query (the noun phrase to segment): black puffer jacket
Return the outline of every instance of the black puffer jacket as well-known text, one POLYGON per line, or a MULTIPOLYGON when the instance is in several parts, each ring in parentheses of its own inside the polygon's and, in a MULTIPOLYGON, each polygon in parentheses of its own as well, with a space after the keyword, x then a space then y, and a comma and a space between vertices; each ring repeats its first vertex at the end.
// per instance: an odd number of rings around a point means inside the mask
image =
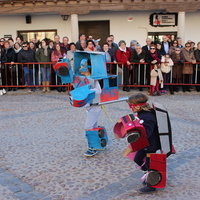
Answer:
POLYGON ((9 49, 2 49, 1 57, 1 61, 2 65, 4 63, 8 63, 16 61, 15 60, 15 52, 13 48, 11 47, 7 48, 9 49))
POLYGON ((147 136, 149 144, 149 146, 144 148, 144 150, 151 151, 155 151, 159 149, 160 149, 160 141, 159 137, 158 130, 157 122, 155 112, 152 108, 150 111, 143 111, 138 112, 138 115, 139 119, 144 120, 144 121, 143 125, 146 131, 147 136))
MULTIPOLYGON (((35 52, 32 50, 31 49, 25 50, 22 49, 18 54, 18 62, 21 63, 31 63, 36 62, 35 57, 35 52)), ((30 68, 34 66, 30 65, 22 65, 25 67, 29 66, 30 68)))

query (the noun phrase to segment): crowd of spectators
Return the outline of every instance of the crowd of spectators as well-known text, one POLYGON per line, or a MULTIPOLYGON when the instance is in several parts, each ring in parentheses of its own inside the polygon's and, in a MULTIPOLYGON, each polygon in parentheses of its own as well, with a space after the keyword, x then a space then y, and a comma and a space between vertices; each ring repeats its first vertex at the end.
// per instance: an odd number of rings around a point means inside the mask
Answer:
MULTIPOLYGON (((190 85, 195 82, 195 83, 200 84, 200 67, 195 63, 200 62, 200 41, 195 48, 195 43, 189 40, 183 45, 180 36, 171 42, 167 36, 162 36, 162 41, 158 42, 154 42, 149 38, 146 39, 146 46, 141 46, 136 40, 132 40, 129 47, 124 40, 120 40, 118 43, 115 43, 113 35, 108 36, 105 42, 100 47, 99 40, 95 40, 92 35, 87 36, 84 34, 79 34, 79 40, 75 43, 73 42, 69 43, 69 38, 65 36, 61 40, 59 35, 55 35, 53 40, 45 38, 39 42, 34 38, 29 42, 23 42, 22 37, 17 37, 15 41, 10 37, 7 41, 3 38, 0 39, 1 80, 1 84, 6 86, 19 85, 30 85, 28 91, 30 92, 34 91, 34 87, 30 87, 33 85, 44 85, 42 92, 50 92, 50 85, 57 83, 57 84, 61 84, 59 77, 55 78, 55 74, 52 67, 58 60, 65 57, 69 59, 73 69, 74 61, 74 52, 78 50, 81 51, 96 51, 105 52, 107 65, 108 69, 108 73, 116 74, 117 66, 122 68, 123 72, 123 91, 130 92, 130 86, 135 84, 139 86, 139 90, 143 90, 142 85, 151 85, 151 93, 154 95, 166 94, 168 89, 171 94, 178 92, 179 88, 177 84, 183 84, 182 88, 183 92, 189 92, 193 89, 190 85), (38 78, 40 73, 42 78, 38 78), (175 84, 168 85, 170 82, 175 84), (53 65, 48 63, 53 62, 53 65)), ((18 88, 12 87, 8 87, 7 90, 15 90, 18 88)), ((61 87, 56 89, 60 92, 65 90, 61 87)), ((196 85, 196 90, 200 92, 200 87, 196 85)))

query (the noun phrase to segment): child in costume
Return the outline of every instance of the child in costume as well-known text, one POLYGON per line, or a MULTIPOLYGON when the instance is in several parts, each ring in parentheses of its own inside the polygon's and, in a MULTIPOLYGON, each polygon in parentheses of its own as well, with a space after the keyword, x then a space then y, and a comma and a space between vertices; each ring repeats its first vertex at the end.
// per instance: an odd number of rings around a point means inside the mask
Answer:
POLYGON ((156 95, 160 96, 161 95, 160 88, 163 88, 163 78, 162 73, 160 69, 157 64, 155 64, 153 69, 151 70, 150 77, 151 77, 150 80, 151 90, 151 94, 154 96, 158 96, 156 95))
MULTIPOLYGON (((97 121, 101 111, 101 106, 95 105, 91 105, 88 103, 84 106, 86 109, 86 114, 85 131, 86 131, 90 130, 99 126, 97 126, 97 121)), ((81 75, 88 77, 89 83, 93 87, 89 90, 95 91, 95 94, 101 94, 101 88, 99 83, 98 80, 91 79, 89 78, 91 74, 91 67, 89 63, 88 64, 87 66, 81 66, 79 70, 81 75)), ((86 156, 93 156, 97 154, 97 150, 90 146, 88 140, 88 150, 83 154, 86 156)))
MULTIPOLYGON (((140 169, 144 171, 144 173, 148 171, 149 169, 149 157, 147 157, 148 152, 149 153, 154 153, 161 148, 160 146, 160 142, 156 117, 154 109, 150 107, 150 105, 146 102, 148 101, 148 97, 142 93, 138 93, 133 95, 129 97, 128 102, 129 105, 133 113, 137 113, 139 119, 144 121, 143 125, 146 131, 147 138, 150 145, 142 149, 138 150, 135 156, 134 161, 140 168, 140 169)), ((157 189, 156 188, 147 186, 144 180, 143 184, 144 185, 144 187, 140 189, 139 190, 140 193, 148 193, 153 192, 157 189)))

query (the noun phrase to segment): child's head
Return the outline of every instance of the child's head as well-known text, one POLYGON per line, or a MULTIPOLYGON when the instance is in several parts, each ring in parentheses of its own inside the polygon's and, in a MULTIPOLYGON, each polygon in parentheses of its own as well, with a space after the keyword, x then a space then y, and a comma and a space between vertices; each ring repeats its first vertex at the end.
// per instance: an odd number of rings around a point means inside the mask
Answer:
POLYGON ((129 97, 128 102, 129 106, 134 113, 137 112, 141 111, 142 110, 149 111, 151 108, 147 102, 148 101, 148 97, 144 94, 142 93, 139 93, 135 94, 129 97))
POLYGON ((84 75, 85 76, 90 76, 91 72, 91 61, 89 59, 85 58, 86 59, 82 59, 82 61, 81 61, 79 70, 80 74, 84 75))
POLYGON ((169 54, 166 54, 165 57, 166 61, 167 60, 170 58, 169 54))

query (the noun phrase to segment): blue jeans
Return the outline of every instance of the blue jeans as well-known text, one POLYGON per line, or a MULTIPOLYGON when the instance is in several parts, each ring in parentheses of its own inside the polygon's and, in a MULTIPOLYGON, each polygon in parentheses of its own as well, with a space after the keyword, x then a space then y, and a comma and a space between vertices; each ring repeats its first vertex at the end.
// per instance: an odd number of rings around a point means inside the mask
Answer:
POLYGON ((42 77, 42 82, 49 81, 50 81, 50 67, 42 67, 40 68, 42 77))
POLYGON ((33 85, 33 69, 29 69, 28 67, 24 67, 23 69, 24 71, 24 73, 25 85, 29 84, 27 85, 33 85))

